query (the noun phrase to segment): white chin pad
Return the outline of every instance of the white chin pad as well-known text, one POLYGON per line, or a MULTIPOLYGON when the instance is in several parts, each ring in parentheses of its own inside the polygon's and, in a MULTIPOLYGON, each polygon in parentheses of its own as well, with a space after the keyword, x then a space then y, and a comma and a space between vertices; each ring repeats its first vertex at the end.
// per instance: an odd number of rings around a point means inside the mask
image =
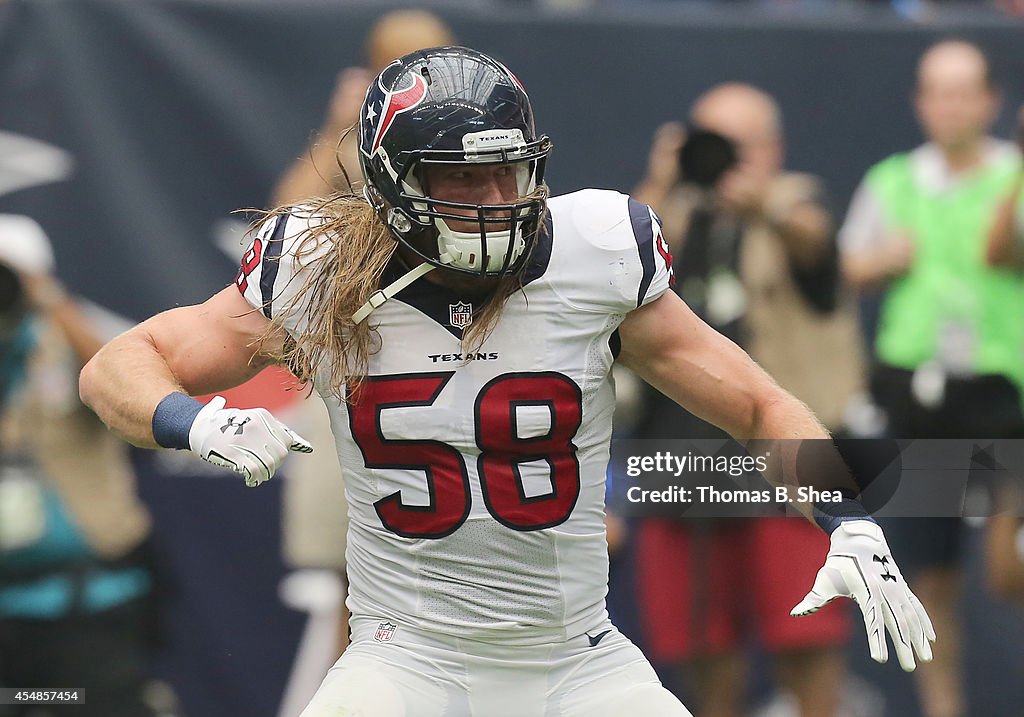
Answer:
MULTIPOLYGON (((486 231, 487 257, 483 257, 483 241, 479 232, 453 231, 442 218, 435 218, 434 222, 438 232, 437 241, 440 262, 451 266, 476 271, 498 272, 503 268, 509 247, 511 233, 510 229, 486 231)), ((527 160, 511 163, 515 175, 517 190, 520 197, 529 195, 536 190, 535 164, 527 160)), ((516 236, 509 258, 508 265, 513 265, 526 249, 523 228, 524 221, 520 219, 509 219, 509 223, 515 222, 516 236)), ((412 193, 423 196, 420 183, 410 177, 406 182, 406 188, 412 193)), ((522 206, 511 211, 518 218, 528 213, 522 206)), ((425 212, 428 203, 421 204, 415 203, 414 208, 425 212)), ((474 222, 474 217, 468 216, 465 221, 474 222)))
MULTIPOLYGON (((486 233, 488 256, 484 265, 483 244, 480 233, 474 232, 462 232, 451 230, 442 219, 434 219, 438 230, 438 243, 439 255, 444 263, 460 268, 492 272, 500 270, 504 264, 506 255, 508 251, 511 231, 507 230, 499 231, 490 231, 486 233)), ((515 241, 508 264, 513 264, 523 253, 525 249, 521 221, 517 229, 515 241)))

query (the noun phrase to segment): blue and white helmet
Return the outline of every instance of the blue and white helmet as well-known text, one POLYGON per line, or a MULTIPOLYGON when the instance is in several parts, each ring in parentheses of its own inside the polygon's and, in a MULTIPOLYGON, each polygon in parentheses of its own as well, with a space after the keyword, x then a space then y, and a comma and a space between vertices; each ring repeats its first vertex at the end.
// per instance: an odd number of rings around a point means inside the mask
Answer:
POLYGON ((548 197, 543 182, 544 164, 552 146, 548 137, 536 135, 532 107, 522 84, 505 66, 484 54, 464 47, 444 47, 413 52, 387 66, 368 88, 361 110, 359 130, 360 161, 366 185, 365 194, 395 238, 432 265, 479 276, 502 276, 520 271, 535 240, 548 197), (463 164, 513 164, 520 198, 512 203, 484 205, 456 203, 429 196, 423 186, 422 171, 425 166, 463 164), (451 230, 446 220, 477 223, 479 231, 468 232, 451 230), (421 251, 424 232, 436 238, 436 255, 421 251))

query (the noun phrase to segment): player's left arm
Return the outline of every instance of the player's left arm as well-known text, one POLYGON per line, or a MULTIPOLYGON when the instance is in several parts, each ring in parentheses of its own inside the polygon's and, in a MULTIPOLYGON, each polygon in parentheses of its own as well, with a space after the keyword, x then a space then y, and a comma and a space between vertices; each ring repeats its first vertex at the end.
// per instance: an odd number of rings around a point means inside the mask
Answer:
MULTIPOLYGON (((673 292, 667 291, 649 303, 631 312, 619 327, 621 343, 620 361, 657 389, 697 416, 720 427, 738 440, 757 442, 759 452, 770 451, 779 458, 778 467, 764 476, 774 484, 813 487, 818 493, 840 491, 852 499, 859 493, 857 485, 831 445, 829 434, 806 405, 784 390, 736 344, 707 325, 673 292), (810 451, 803 451, 798 474, 797 455, 803 440, 813 440, 823 458, 812 463, 805 459, 810 451)), ((816 514, 812 503, 793 503, 808 518, 821 523, 822 515, 816 514)), ((859 517, 868 517, 861 507, 852 500, 850 507, 859 510, 859 517)))
MULTIPOLYGON (((736 439, 828 439, 828 433, 805 405, 779 387, 743 350, 700 320, 673 292, 668 292, 630 313, 620 326, 621 352, 618 359, 642 378, 694 414, 726 430, 736 439)), ((936 638, 926 611, 902 578, 879 526, 868 515, 852 495, 839 504, 798 506, 831 536, 830 550, 810 592, 791 612, 795 615, 810 614, 837 597, 850 597, 858 603, 863 612, 872 658, 885 663, 888 654, 884 633, 889 630, 901 665, 908 671, 915 668, 914 651, 922 660, 931 661, 930 641, 936 638)), ((800 476, 800 483, 831 490, 853 480, 840 469, 831 475, 800 476)), ((789 449, 779 447, 794 462, 792 443, 789 449)), ((784 471, 795 479, 795 469, 784 467, 784 471)))
POLYGON ((618 360, 654 387, 696 415, 720 427, 738 439, 826 439, 830 435, 804 404, 778 386, 741 348, 706 324, 673 292, 667 290, 660 297, 629 313, 620 326, 621 350, 618 360))

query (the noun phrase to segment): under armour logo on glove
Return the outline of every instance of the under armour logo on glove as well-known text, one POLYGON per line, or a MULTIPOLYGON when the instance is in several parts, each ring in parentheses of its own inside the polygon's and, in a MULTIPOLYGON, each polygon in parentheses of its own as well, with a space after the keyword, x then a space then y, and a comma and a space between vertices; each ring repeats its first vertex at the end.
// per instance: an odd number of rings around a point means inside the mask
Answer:
POLYGON ((888 556, 873 555, 873 561, 881 564, 884 571, 880 578, 884 581, 889 580, 896 581, 896 577, 889 572, 889 568, 888 566, 889 560, 888 556))
POLYGON ((931 643, 936 638, 933 626, 922 604, 906 584, 895 561, 890 558, 891 552, 880 527, 869 520, 847 520, 831 534, 830 548, 823 567, 819 570, 811 590, 790 613, 795 616, 813 613, 832 600, 841 597, 851 597, 861 609, 867 634, 871 657, 878 662, 886 662, 888 658, 886 631, 890 634, 899 661, 904 670, 911 671, 916 667, 915 654, 926 663, 932 659, 931 643), (874 564, 880 565, 884 572, 871 569, 874 564))
POLYGON ((247 417, 239 423, 235 423, 235 416, 228 417, 228 419, 226 424, 220 428, 221 433, 225 433, 230 428, 236 428, 234 435, 240 435, 243 433, 245 424, 251 421, 251 417, 247 417))
POLYGON ((213 399, 196 415, 189 432, 189 444, 192 451, 208 462, 228 468, 243 475, 247 486, 254 487, 270 479, 290 452, 310 453, 313 449, 311 445, 280 422, 267 409, 225 409, 225 398, 218 396, 213 399))

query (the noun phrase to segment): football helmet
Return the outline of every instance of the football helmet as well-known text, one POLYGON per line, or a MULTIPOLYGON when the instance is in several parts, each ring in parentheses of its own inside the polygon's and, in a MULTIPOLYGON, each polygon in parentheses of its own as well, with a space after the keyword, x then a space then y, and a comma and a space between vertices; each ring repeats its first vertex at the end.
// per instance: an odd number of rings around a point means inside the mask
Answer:
POLYGON ((536 135, 531 103, 521 83, 505 66, 484 54, 464 47, 443 47, 418 51, 400 58, 385 68, 369 86, 362 106, 359 127, 360 162, 365 181, 365 195, 395 238, 431 265, 483 277, 502 276, 520 271, 530 253, 546 204, 547 190, 543 183, 544 165, 552 145, 548 137, 536 135), (456 164, 508 164, 514 168, 518 199, 502 204, 466 204, 431 196, 424 176, 427 166, 456 164), (462 229, 472 222, 477 231, 453 230, 449 222, 462 229))

